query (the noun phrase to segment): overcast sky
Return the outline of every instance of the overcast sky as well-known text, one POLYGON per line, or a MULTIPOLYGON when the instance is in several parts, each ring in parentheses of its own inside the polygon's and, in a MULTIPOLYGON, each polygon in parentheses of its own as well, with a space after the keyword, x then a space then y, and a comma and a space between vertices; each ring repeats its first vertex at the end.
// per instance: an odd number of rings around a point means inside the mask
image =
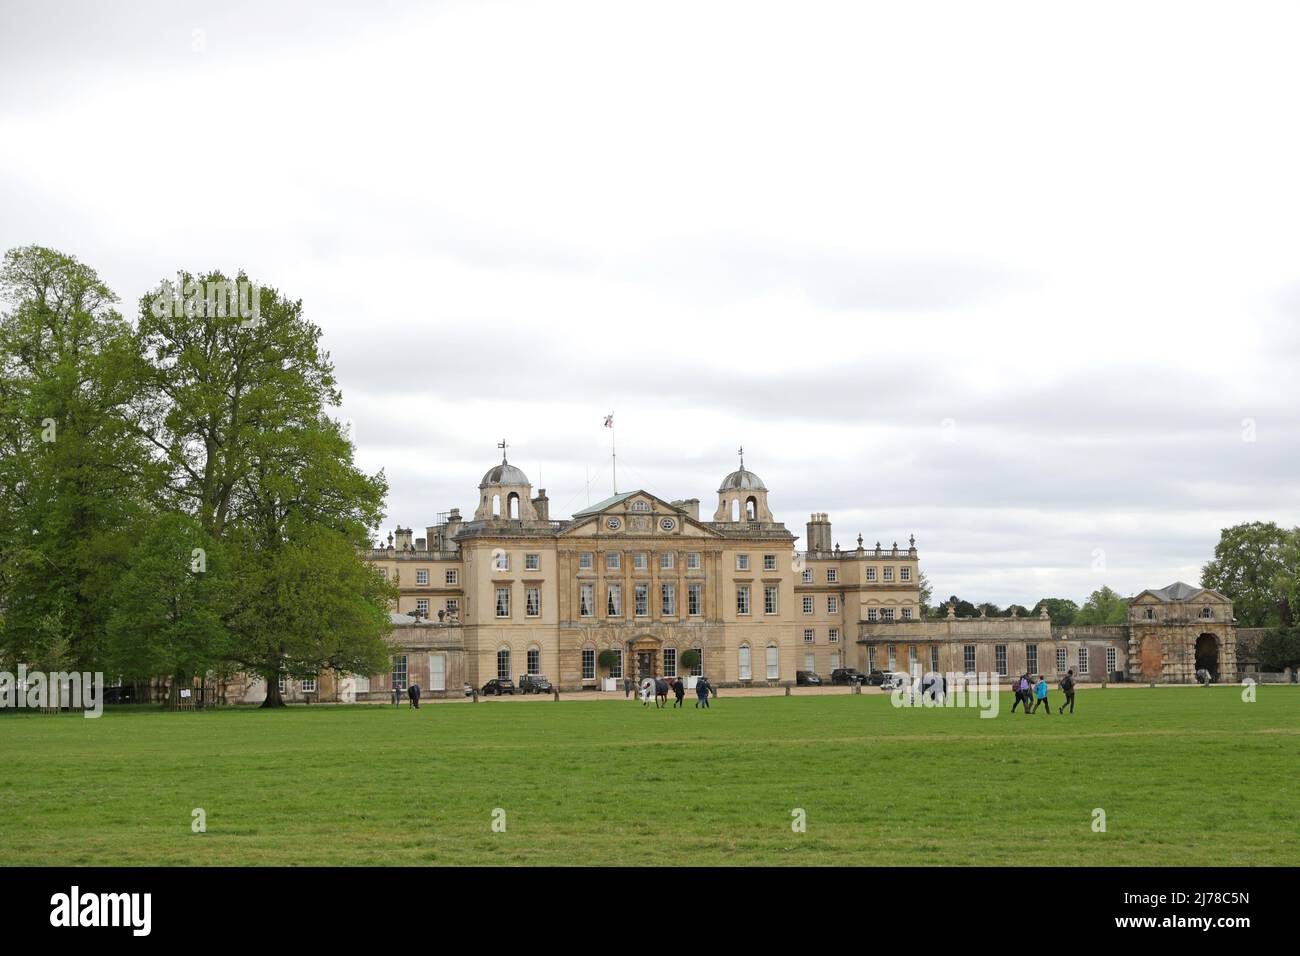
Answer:
POLYGON ((772 509, 802 540, 809 511, 828 511, 841 546, 916 538, 935 593, 1004 603, 1197 581, 1223 526, 1255 518, 1300 524, 1300 8, 1292 2, 746 3, 80 3, 0 1, 0 246, 53 245, 97 267, 132 315, 141 294, 178 270, 240 269, 304 302, 334 357, 365 469, 384 468, 391 484, 389 522, 422 528, 453 505, 469 512, 501 438, 560 517, 610 493, 608 411, 616 414, 620 489, 700 499, 707 518, 742 443, 747 465, 768 483, 772 509))

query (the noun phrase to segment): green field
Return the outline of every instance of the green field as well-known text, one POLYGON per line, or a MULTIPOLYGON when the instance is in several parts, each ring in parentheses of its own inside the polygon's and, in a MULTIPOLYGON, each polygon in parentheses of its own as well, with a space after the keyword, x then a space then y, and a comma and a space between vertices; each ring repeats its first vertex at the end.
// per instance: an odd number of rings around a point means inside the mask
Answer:
POLYGON ((383 706, 311 707, 174 714, 142 709, 110 710, 99 719, 8 712, 0 716, 0 837, 10 864, 902 864, 1227 865, 1300 863, 1300 688, 1263 686, 1252 704, 1235 687, 1081 691, 1075 717, 1010 715, 1007 693, 997 719, 979 719, 977 710, 899 710, 878 694, 718 699, 710 710, 657 711, 622 701, 537 701, 426 705, 419 712, 383 706), (192 809, 206 810, 207 833, 191 833, 192 809), (1092 832, 1093 808, 1105 809, 1107 833, 1092 832), (806 810, 807 832, 791 832, 794 808, 806 810), (491 830, 495 808, 505 810, 506 833, 491 830))

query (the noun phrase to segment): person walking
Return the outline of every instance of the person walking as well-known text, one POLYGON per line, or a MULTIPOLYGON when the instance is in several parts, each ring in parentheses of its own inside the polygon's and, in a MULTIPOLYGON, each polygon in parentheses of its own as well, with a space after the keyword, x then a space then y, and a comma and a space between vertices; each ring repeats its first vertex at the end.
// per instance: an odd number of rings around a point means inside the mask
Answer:
POLYGON ((630 698, 633 684, 631 678, 626 675, 623 680, 623 684, 625 692, 625 699, 630 698))
POLYGON ((400 709, 401 690, 398 686, 394 685, 392 689, 392 694, 393 704, 400 709))
POLYGON ((1033 712, 1037 712, 1040 706, 1044 706, 1044 712, 1049 716, 1051 707, 1048 697, 1048 685, 1046 681, 1045 676, 1040 674, 1039 679, 1034 688, 1034 693, 1036 698, 1033 710, 1033 712))
POLYGON ((709 696, 710 688, 709 683, 705 677, 701 676, 697 680, 696 689, 697 695, 696 708, 709 708, 709 696))
POLYGON ((1074 713, 1075 695, 1075 682, 1072 669, 1068 669, 1066 675, 1061 681, 1059 686, 1065 695, 1065 701, 1058 710, 1058 714, 1063 714, 1067 704, 1072 715, 1074 713))
POLYGON ((1014 713, 1017 705, 1022 707, 1023 713, 1028 714, 1030 710, 1029 689, 1028 673, 1026 672, 1016 679, 1014 686, 1015 699, 1011 712, 1014 713))
POLYGON ((408 689, 408 693, 411 707, 415 709, 419 709, 419 704, 421 689, 418 682, 413 682, 408 689))
POLYGON ((674 709, 684 706, 684 700, 685 688, 680 676, 675 678, 671 686, 675 696, 674 709))

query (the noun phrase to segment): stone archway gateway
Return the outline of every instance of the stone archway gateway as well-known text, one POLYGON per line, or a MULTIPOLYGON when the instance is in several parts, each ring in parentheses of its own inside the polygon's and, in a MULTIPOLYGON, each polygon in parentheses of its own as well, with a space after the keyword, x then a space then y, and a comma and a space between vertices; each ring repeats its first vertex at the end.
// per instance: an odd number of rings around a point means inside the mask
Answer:
POLYGON ((1219 678, 1219 644, 1218 639, 1213 633, 1202 633, 1196 638, 1195 649, 1195 667, 1198 671, 1203 670, 1208 671, 1211 676, 1211 680, 1217 682, 1219 678))

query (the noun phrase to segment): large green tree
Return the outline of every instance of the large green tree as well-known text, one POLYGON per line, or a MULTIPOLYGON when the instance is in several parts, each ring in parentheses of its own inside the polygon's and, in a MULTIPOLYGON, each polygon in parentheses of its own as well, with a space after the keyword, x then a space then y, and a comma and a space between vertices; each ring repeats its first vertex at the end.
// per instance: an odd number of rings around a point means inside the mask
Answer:
POLYGON ((1220 592, 1232 600, 1234 616, 1243 626, 1260 627, 1292 624, 1297 600, 1296 582, 1300 575, 1300 529, 1285 529, 1272 522, 1250 522, 1223 529, 1213 557, 1202 569, 1202 585, 1220 592))
POLYGON ((1072 623, 1079 625, 1111 625, 1122 624, 1127 621, 1128 601, 1106 585, 1092 593, 1076 615, 1072 623))
POLYGON ((9 663, 35 663, 56 658, 78 669, 98 669, 104 658, 109 589, 129 546, 126 530, 155 483, 149 460, 131 424, 137 388, 133 331, 113 307, 117 298, 93 270, 73 257, 41 246, 9 250, 0 269, 0 294, 10 307, 0 315, 0 603, 4 616, 0 653, 9 663))
MULTIPOLYGON (((141 300, 139 329, 151 395, 143 432, 169 466, 174 506, 190 511, 212 537, 225 543, 234 582, 233 609, 227 621, 231 634, 230 660, 267 679, 267 706, 279 706, 278 677, 310 677, 328 669, 369 674, 383 665, 390 627, 387 608, 395 593, 360 556, 381 518, 387 485, 382 472, 368 476, 354 466, 352 442, 329 412, 341 402, 330 357, 320 346, 321 330, 304 316, 302 304, 267 288, 255 288, 256 316, 213 313, 212 309, 168 308, 169 290, 163 287, 141 300)), ((232 281, 219 273, 180 277, 180 286, 230 285, 250 282, 242 273, 232 281)))
POLYGON ((1047 610, 1051 621, 1055 625, 1068 625, 1074 623, 1080 607, 1073 600, 1058 598, 1044 598, 1035 604, 1031 613, 1034 617, 1040 615, 1045 606, 1047 610))

